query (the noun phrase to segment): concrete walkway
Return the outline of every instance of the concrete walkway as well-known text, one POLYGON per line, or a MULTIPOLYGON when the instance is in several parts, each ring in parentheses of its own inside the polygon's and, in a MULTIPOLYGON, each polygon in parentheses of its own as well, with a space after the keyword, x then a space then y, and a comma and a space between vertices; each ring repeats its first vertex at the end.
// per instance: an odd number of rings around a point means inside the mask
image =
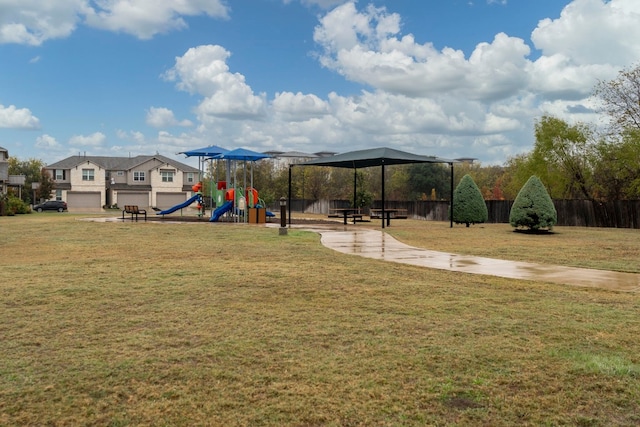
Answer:
POLYGON ((341 229, 334 226, 307 226, 302 225, 294 227, 320 233, 322 245, 342 253, 430 268, 508 278, 546 282, 584 287, 600 288, 615 291, 640 292, 640 274, 626 273, 581 268, 547 265, 454 254, 422 249, 403 244, 384 232, 375 230, 345 227, 341 229))

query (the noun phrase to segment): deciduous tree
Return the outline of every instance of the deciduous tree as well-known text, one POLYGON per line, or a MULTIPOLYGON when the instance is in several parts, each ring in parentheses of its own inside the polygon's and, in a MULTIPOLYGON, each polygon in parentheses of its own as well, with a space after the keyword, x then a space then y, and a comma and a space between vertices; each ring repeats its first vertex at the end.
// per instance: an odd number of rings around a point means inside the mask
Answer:
POLYGON ((50 174, 43 168, 42 168, 40 173, 39 186, 36 192, 36 197, 43 199, 49 199, 53 193, 54 187, 54 183, 52 178, 50 174))
POLYGON ((41 171, 45 165, 42 160, 32 158, 25 161, 22 161, 15 157, 9 157, 9 175, 25 175, 25 185, 22 190, 22 200, 28 204, 31 200, 32 195, 33 197, 32 186, 32 182, 40 182, 41 178, 41 171))
POLYGON ((408 183, 408 192, 409 190, 408 200, 421 200, 424 195, 430 195, 435 192, 436 195, 440 197, 446 196, 448 199, 450 192, 450 171, 447 165, 432 163, 420 163, 418 164, 411 164, 406 166, 408 171, 409 178, 408 183))
POLYGON ((618 139, 609 138, 601 141, 597 148, 598 152, 598 161, 595 165, 594 176, 596 198, 606 200, 636 199, 640 197, 640 130, 628 130, 618 139))
POLYGON ((560 119, 549 116, 543 116, 535 125, 535 144, 532 152, 509 159, 507 168, 510 176, 506 188, 512 191, 516 188, 521 188, 531 175, 536 175, 548 188, 552 198, 574 198, 593 199, 592 169, 596 144, 592 130, 584 124, 571 125, 560 119))
POLYGON ((594 91, 594 95, 602 101, 602 106, 601 110, 611 118, 611 127, 615 134, 619 134, 625 130, 631 128, 640 130, 640 65, 635 65, 634 67, 621 70, 616 79, 609 81, 602 81, 597 84, 594 91))

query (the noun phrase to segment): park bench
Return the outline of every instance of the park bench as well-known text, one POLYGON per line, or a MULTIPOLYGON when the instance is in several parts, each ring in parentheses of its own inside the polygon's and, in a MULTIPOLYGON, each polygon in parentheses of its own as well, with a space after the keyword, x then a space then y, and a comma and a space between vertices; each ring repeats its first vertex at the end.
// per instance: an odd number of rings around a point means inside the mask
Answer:
POLYGON ((346 225, 348 220, 352 220, 353 223, 358 222, 356 221, 363 222, 369 221, 362 218, 366 215, 361 212, 360 208, 331 208, 328 217, 331 218, 343 218, 344 224, 346 225))
POLYGON ((357 221, 363 221, 363 214, 357 213, 347 214, 347 218, 352 219, 354 223, 357 221))
POLYGON ((406 219, 408 218, 407 209, 396 209, 396 211, 393 215, 393 218, 396 219, 406 219))
POLYGON ((131 218, 132 222, 133 220, 138 221, 138 215, 144 215, 145 222, 147 219, 147 214, 146 210, 142 209, 141 209, 136 205, 125 205, 124 209, 122 212, 122 218, 124 221, 125 217, 125 213, 130 214, 131 218))
MULTIPOLYGON (((408 219, 407 209, 398 208, 400 209, 388 208, 390 209, 385 209, 385 213, 388 218, 395 219, 408 219)), ((370 214, 371 218, 381 218, 382 214, 382 209, 370 209, 370 214)))

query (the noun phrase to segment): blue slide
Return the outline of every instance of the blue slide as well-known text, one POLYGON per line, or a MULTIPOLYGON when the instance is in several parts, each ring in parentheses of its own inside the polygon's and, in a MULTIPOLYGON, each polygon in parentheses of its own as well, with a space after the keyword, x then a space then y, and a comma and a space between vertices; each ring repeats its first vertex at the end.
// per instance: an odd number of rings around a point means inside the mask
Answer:
POLYGON ((231 210, 233 206, 233 202, 231 201, 226 201, 224 204, 214 210, 211 217, 209 221, 212 222, 217 222, 222 215, 227 212, 231 210))
POLYGON ((180 209, 184 208, 201 199, 201 195, 200 194, 196 194, 196 195, 182 203, 162 211, 158 212, 157 211, 157 215, 161 215, 170 214, 180 209))

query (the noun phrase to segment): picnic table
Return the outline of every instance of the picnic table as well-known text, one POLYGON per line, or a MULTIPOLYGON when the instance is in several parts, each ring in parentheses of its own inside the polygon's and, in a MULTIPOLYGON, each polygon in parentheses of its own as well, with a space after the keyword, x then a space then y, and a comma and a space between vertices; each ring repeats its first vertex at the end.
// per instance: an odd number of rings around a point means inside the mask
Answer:
MULTIPOLYGON (((407 210, 399 208, 398 209, 390 208, 385 208, 384 211, 386 218, 386 225, 389 226, 391 218, 398 219, 407 219, 407 210)), ((370 218, 381 218, 382 216, 383 209, 370 209, 370 218)))
POLYGON ((344 224, 347 225, 347 219, 353 219, 353 223, 355 224, 356 220, 362 221, 363 215, 360 211, 360 208, 336 208, 331 210, 334 214, 329 214, 329 217, 338 217, 342 216, 344 220, 344 224))

